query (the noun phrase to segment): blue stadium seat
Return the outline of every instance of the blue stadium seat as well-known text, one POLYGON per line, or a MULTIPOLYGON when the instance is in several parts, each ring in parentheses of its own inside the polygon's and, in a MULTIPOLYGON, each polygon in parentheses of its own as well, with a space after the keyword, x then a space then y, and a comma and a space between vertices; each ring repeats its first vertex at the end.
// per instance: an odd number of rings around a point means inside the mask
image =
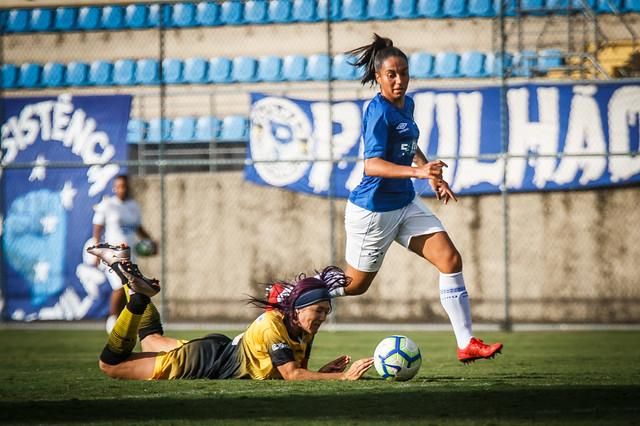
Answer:
POLYGON ((443 14, 446 16, 456 18, 461 18, 468 17, 467 7, 466 0, 443 0, 443 14))
POLYGON ((110 62, 102 60, 96 60, 91 63, 89 69, 88 84, 92 85, 101 86, 110 86, 113 82, 113 64, 110 62))
POLYGON ((172 13, 172 26, 177 27, 194 27, 197 23, 195 18, 196 6, 192 3, 177 3, 173 4, 172 13))
POLYGON ((318 22, 318 17, 316 9, 316 0, 294 0, 292 8, 292 20, 296 22, 318 22))
POLYGON ((189 58, 184 61, 184 82, 192 84, 203 84, 207 82, 207 67, 208 63, 206 59, 200 58, 189 58))
POLYGON ((561 13, 567 9, 568 4, 568 0, 546 0, 545 3, 545 8, 548 12, 557 13, 561 13))
POLYGON ((14 64, 6 63, 2 65, 2 88, 7 89, 15 88, 17 83, 18 77, 18 67, 14 64))
POLYGON ((134 81, 135 73, 135 61, 130 59, 122 59, 118 60, 114 63, 113 74, 113 83, 117 85, 133 85, 135 80, 134 81))
POLYGON ((530 50, 525 50, 516 53, 513 58, 513 70, 512 75, 519 77, 532 77, 535 68, 537 63, 537 52, 530 50))
POLYGON ((40 32, 49 31, 52 29, 53 15, 53 11, 48 8, 37 8, 31 10, 30 23, 30 30, 36 32, 40 32))
POLYGON ((239 25, 244 23, 243 10, 243 3, 239 0, 225 0, 221 6, 220 16, 220 20, 222 24, 231 25, 239 25))
POLYGON ((387 20, 393 17, 391 10, 391 0, 369 0, 367 4, 367 18, 374 20, 387 20))
POLYGON ((202 116, 197 118, 194 138, 196 142, 210 142, 215 141, 218 137, 220 132, 221 126, 221 122, 218 118, 210 116, 202 116))
POLYGON ((102 8, 101 24, 104 29, 111 30, 118 30, 124 27, 124 6, 106 6, 102 8))
POLYGON ((487 75, 485 67, 486 56, 484 53, 476 51, 470 51, 462 54, 460 60, 460 74, 465 77, 474 78, 479 78, 484 77, 487 75))
POLYGON ((207 81, 214 83, 231 83, 231 75, 232 63, 230 59, 225 57, 218 57, 209 59, 207 81))
POLYGON ((159 60, 151 58, 149 59, 138 59, 135 68, 134 83, 138 85, 154 85, 159 84, 160 80, 159 75, 160 71, 159 66, 159 60))
POLYGON ((248 141, 249 137, 249 124, 247 118, 235 115, 224 117, 219 140, 224 142, 239 141, 237 142, 248 141))
POLYGON ((79 8, 78 17, 78 28, 82 30, 96 30, 100 28, 101 14, 101 9, 96 6, 87 6, 79 8))
POLYGON ((284 81, 303 81, 307 79, 306 70, 306 58, 301 55, 289 55, 284 57, 283 62, 282 71, 284 81))
POLYGON ((154 28, 160 26, 160 16, 162 13, 162 24, 163 28, 170 28, 172 23, 172 8, 170 4, 151 4, 148 9, 148 25, 154 28))
POLYGON ((424 52, 417 52, 409 55, 409 68, 410 76, 414 78, 430 78, 434 77, 434 57, 432 54, 424 52))
POLYGON ((403 19, 407 19, 416 18, 416 2, 413 0, 393 0, 393 4, 392 6, 393 12, 393 16, 397 18, 403 19))
POLYGON ((330 57, 326 54, 316 54, 308 57, 306 71, 307 69, 307 76, 312 80, 328 80, 330 76, 331 61, 330 57))
POLYGON ((127 28, 135 29, 148 28, 148 15, 149 11, 147 5, 139 4, 130 4, 125 8, 124 25, 127 28))
POLYGON ((283 80, 282 69, 282 58, 276 56, 271 55, 267 56, 259 57, 258 66, 258 80, 263 81, 272 82, 281 81, 283 80))
POLYGON ((213 26, 221 24, 219 20, 220 14, 220 6, 218 2, 202 2, 197 5, 195 19, 197 24, 201 26, 213 26))
POLYGON ((65 65, 61 63, 57 62, 49 62, 44 65, 42 72, 42 85, 45 87, 59 87, 64 84, 65 70, 65 65))
POLYGON ((628 12, 636 13, 640 13, 640 0, 625 0, 624 6, 624 10, 628 12))
POLYGON ((539 52, 537 66, 537 70, 543 73, 546 73, 552 68, 562 67, 564 62, 564 57, 563 52, 559 49, 544 49, 539 52))
POLYGON ((77 25, 76 25, 78 13, 78 9, 73 7, 58 7, 55 11, 54 23, 53 26, 54 30, 63 31, 69 31, 75 29, 77 25))
POLYGON ((148 121, 148 126, 146 138, 146 142, 151 143, 159 143, 162 141, 169 141, 171 137, 171 120, 165 118, 161 119, 159 118, 155 118, 148 121))
POLYGON ((347 20, 359 21, 367 19, 367 13, 366 0, 342 0, 342 19, 347 20))
POLYGON ((79 86, 83 86, 88 84, 88 72, 89 68, 87 63, 74 61, 67 64, 66 68, 65 79, 65 84, 72 87, 79 86))
POLYGON ((127 126, 127 142, 131 144, 139 144, 144 142, 146 135, 147 124, 144 120, 136 119, 130 119, 127 126))
POLYGON ((502 1, 503 7, 503 12, 505 16, 511 16, 509 17, 515 16, 516 12, 516 0, 494 0, 494 5, 493 5, 496 16, 499 16, 500 10, 500 4, 502 1))
POLYGON ((439 18, 443 17, 442 0, 418 0, 416 13, 418 17, 439 18))
POLYGON ((317 12, 318 20, 324 21, 328 19, 331 21, 338 21, 342 20, 342 11, 341 0, 317 0, 317 12), (329 14, 327 17, 328 7, 330 8, 329 14))
POLYGON ((434 68, 434 73, 437 77, 448 78, 454 78, 460 76, 459 65, 460 57, 457 53, 451 52, 440 52, 436 54, 434 68))
POLYGON ((507 52, 504 52, 501 57, 499 53, 489 53, 486 58, 485 65, 486 70, 488 75, 498 77, 502 74, 503 70, 508 77, 511 72, 512 65, 513 59, 513 55, 507 52))
POLYGON ((267 0, 248 0, 244 5, 244 19, 247 23, 252 24, 265 24, 267 21, 267 9, 268 7, 267 0))
POLYGON ((171 84, 175 84, 184 83, 183 74, 183 69, 184 65, 182 61, 178 59, 172 58, 167 58, 162 61, 162 77, 165 83, 171 84))
POLYGON ((29 10, 25 9, 12 9, 9 13, 7 20, 7 32, 14 33, 18 33, 25 32, 29 31, 29 27, 30 15, 29 10))
POLYGON ((481 17, 490 17, 495 16, 496 13, 493 8, 493 0, 468 0, 468 11, 470 16, 481 17))
POLYGON ((9 10, 0 10, 0 32, 4 33, 5 32, 6 32, 7 27, 7 23, 9 12, 9 10))
POLYGON ((177 143, 192 142, 195 136, 196 122, 196 118, 188 116, 186 117, 179 117, 173 120, 171 128, 171 133, 170 138, 171 142, 179 142, 177 143))
POLYGON ((622 0, 597 0, 596 7, 596 11, 599 13, 621 13, 623 6, 622 0))
POLYGON ((520 0, 520 4, 521 12, 526 13, 533 15, 541 15, 545 13, 545 7, 544 0, 520 0))
POLYGON ((232 80, 239 82, 255 82, 257 79, 257 62, 255 58, 247 56, 238 56, 233 59, 232 74, 232 80))
POLYGON ((345 54, 339 54, 334 57, 332 63, 332 71, 331 69, 332 78, 338 80, 355 80, 360 76, 356 73, 356 69, 351 63, 355 62, 356 58, 352 57, 351 55, 345 54))
POLYGON ((270 0, 268 8, 268 21, 274 23, 287 23, 292 22, 292 7, 291 0, 270 0))
POLYGON ((18 77, 17 86, 24 88, 36 88, 40 87, 41 79, 42 65, 35 63, 25 63, 20 66, 20 72, 18 77))

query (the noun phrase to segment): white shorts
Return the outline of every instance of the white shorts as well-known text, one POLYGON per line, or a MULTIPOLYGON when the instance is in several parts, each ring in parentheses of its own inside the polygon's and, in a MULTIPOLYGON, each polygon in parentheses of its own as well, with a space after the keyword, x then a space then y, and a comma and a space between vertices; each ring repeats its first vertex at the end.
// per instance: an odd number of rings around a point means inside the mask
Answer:
POLYGON ((104 272, 107 279, 112 288, 113 292, 114 291, 118 290, 123 287, 122 281, 118 275, 108 266, 100 262, 99 269, 104 272))
POLYGON ((417 196, 410 204, 401 209, 385 212, 373 212, 348 202, 345 213, 346 245, 346 260, 349 265, 363 272, 374 272, 380 269, 385 255, 393 240, 408 249, 411 237, 445 231, 443 225, 435 215, 417 196))

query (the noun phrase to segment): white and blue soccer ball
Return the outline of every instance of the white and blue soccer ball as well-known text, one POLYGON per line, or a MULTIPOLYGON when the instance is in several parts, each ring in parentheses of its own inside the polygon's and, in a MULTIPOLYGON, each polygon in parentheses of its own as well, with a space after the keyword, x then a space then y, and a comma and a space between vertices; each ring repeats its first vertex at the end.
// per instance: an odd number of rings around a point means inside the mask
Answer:
POLYGON ((398 335, 394 335, 385 338, 378 344, 374 352, 374 366, 379 375, 387 380, 404 381, 411 379, 416 375, 420 368, 422 360, 419 348, 415 342, 406 336, 398 335))

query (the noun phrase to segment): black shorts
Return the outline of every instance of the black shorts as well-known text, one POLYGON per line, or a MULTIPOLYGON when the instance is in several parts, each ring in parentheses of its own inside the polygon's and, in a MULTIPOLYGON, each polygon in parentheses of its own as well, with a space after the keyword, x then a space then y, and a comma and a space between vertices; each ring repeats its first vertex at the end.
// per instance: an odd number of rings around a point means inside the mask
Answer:
POLYGON ((156 362, 152 379, 225 379, 235 377, 239 370, 239 362, 238 355, 239 345, 233 345, 230 338, 221 334, 211 334, 204 337, 188 341, 184 345, 166 353, 160 353, 156 358, 156 362))

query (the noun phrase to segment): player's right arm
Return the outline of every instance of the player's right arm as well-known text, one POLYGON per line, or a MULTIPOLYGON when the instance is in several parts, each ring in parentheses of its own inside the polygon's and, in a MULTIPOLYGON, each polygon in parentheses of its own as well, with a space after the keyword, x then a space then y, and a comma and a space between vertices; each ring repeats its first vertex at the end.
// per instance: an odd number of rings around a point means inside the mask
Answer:
POLYGON ((280 365, 276 367, 280 373, 284 380, 359 380, 373 364, 373 358, 365 358, 353 362, 347 370, 342 372, 314 372, 300 367, 293 361, 280 365))

